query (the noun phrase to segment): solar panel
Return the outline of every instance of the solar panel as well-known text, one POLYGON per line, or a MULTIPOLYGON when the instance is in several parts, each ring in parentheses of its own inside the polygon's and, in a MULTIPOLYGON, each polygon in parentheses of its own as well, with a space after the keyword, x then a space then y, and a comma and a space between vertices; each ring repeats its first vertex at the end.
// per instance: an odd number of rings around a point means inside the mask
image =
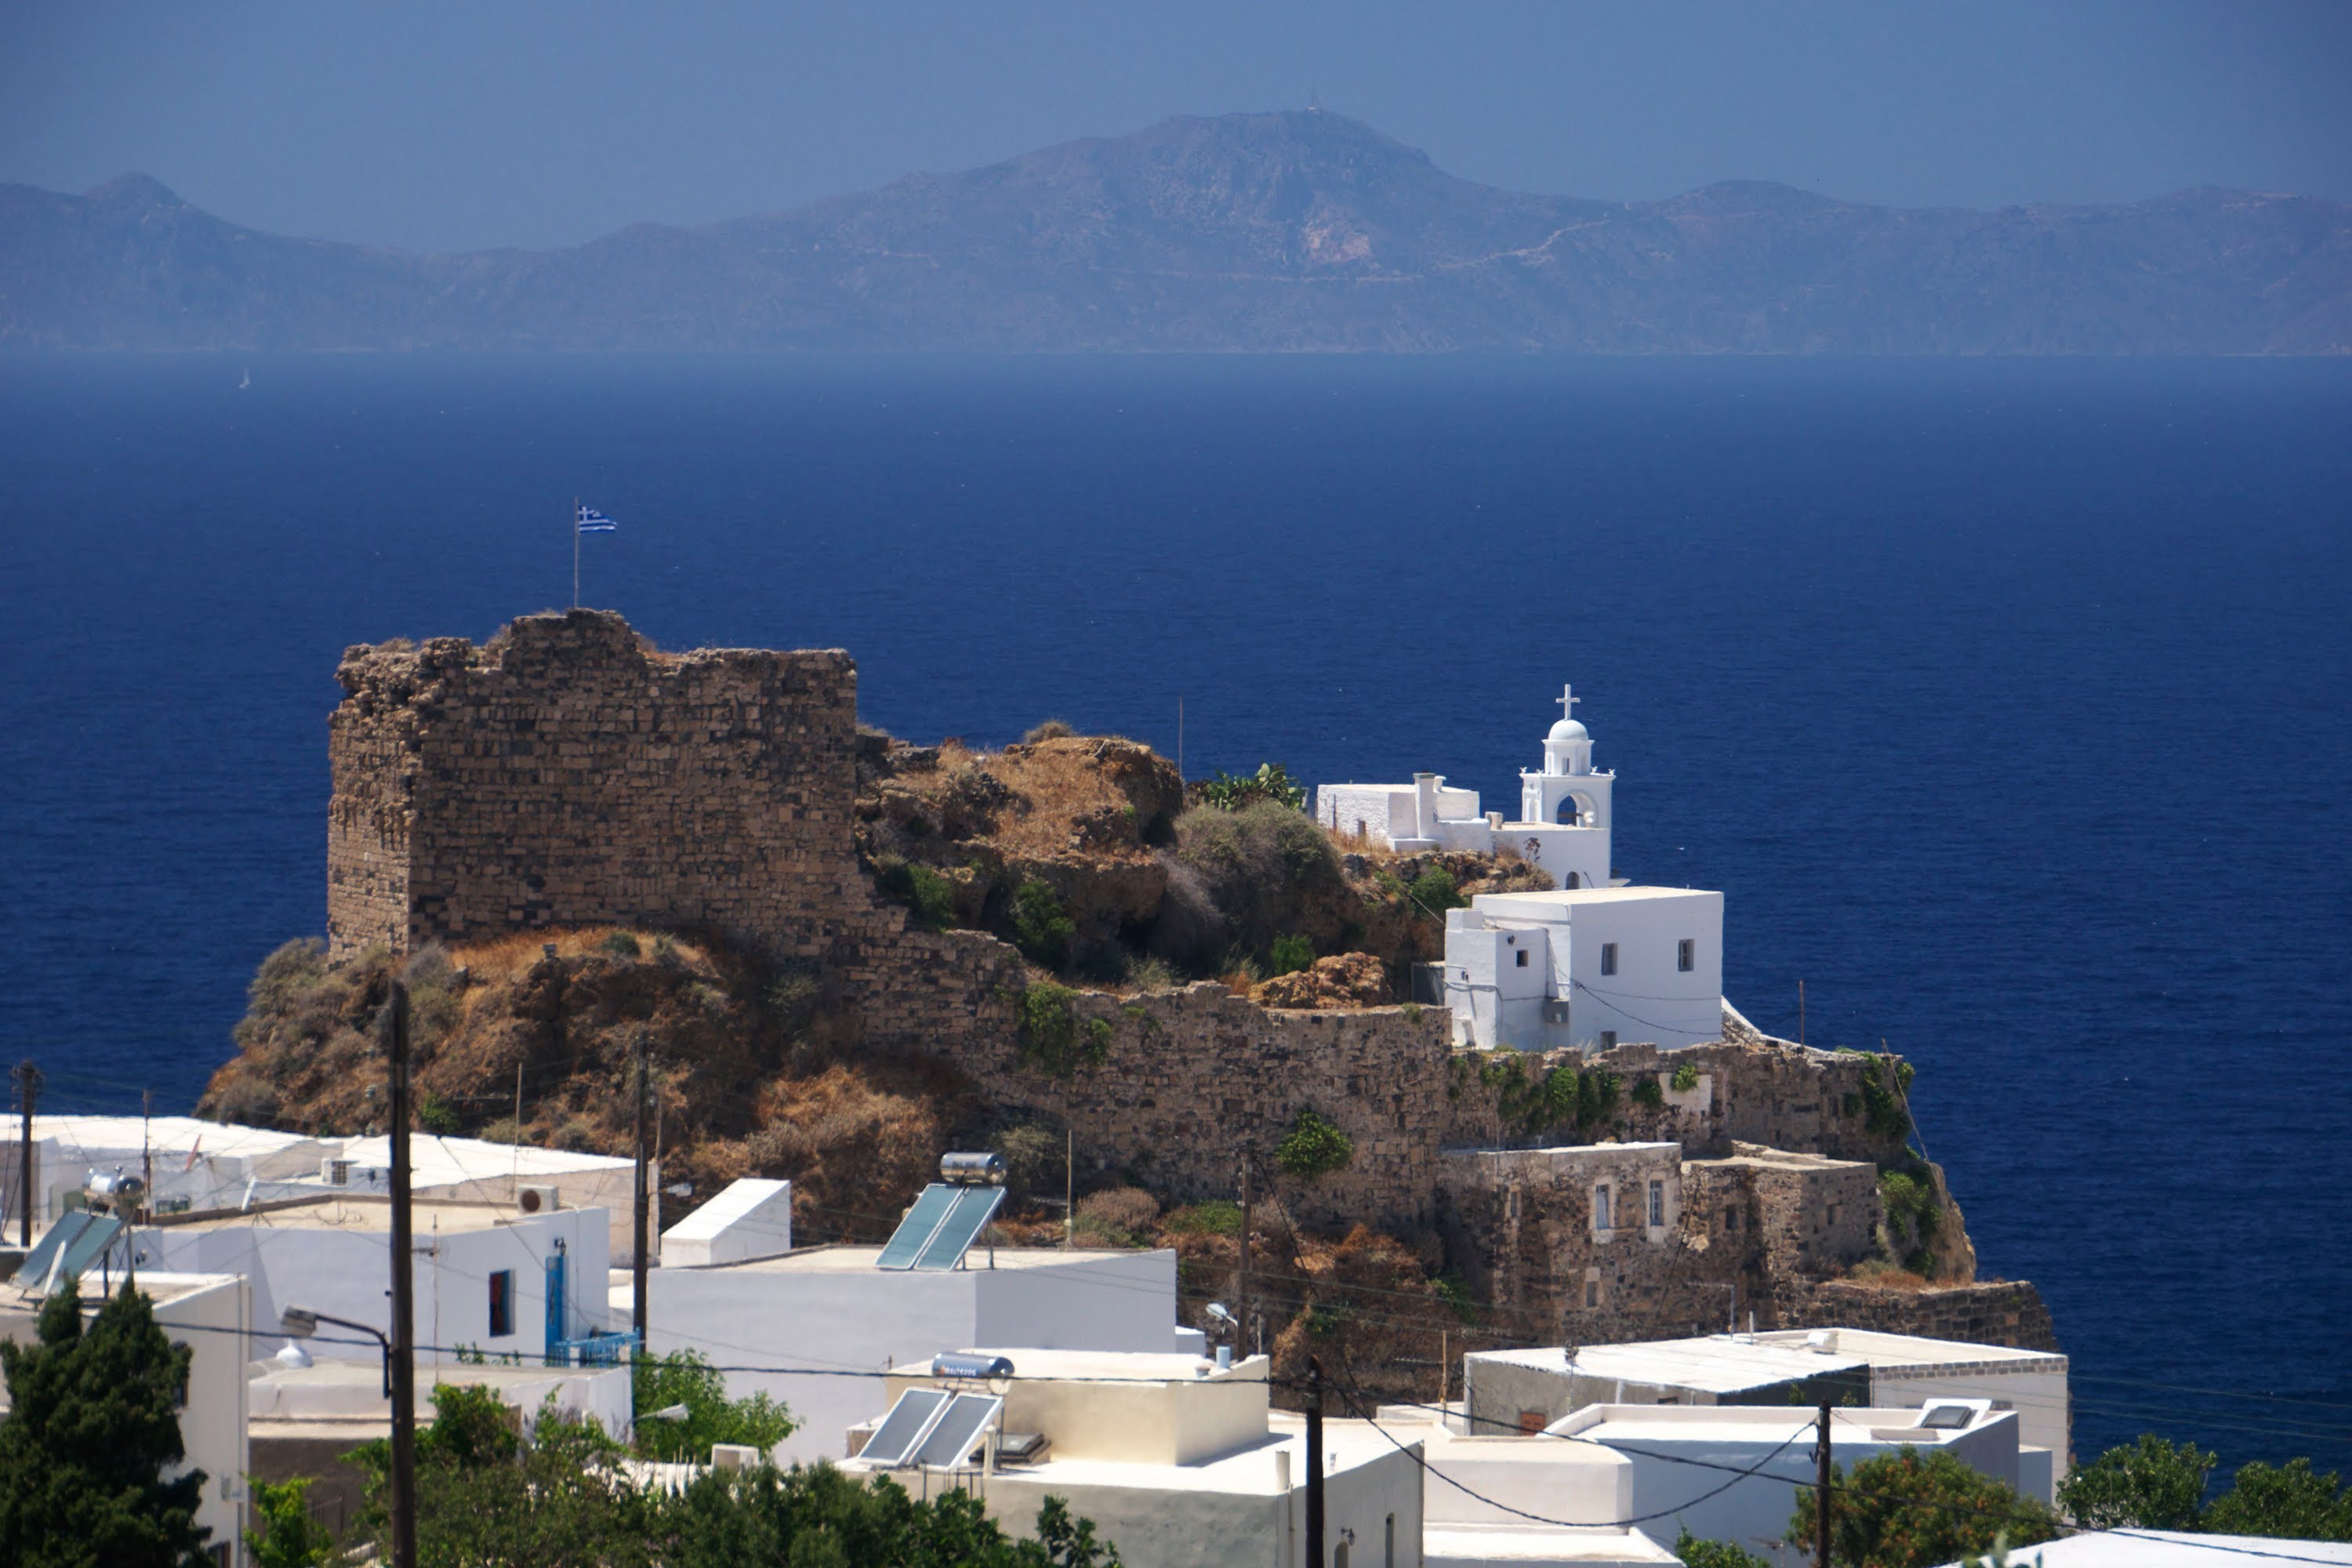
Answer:
POLYGON ((914 1261, 913 1267, 919 1270, 941 1271, 955 1268, 1003 1201, 1003 1189, 991 1186, 972 1186, 955 1189, 955 1204, 914 1261))
POLYGON ((931 1468, 951 1468, 964 1465, 989 1425, 998 1418, 1003 1401, 994 1396, 971 1394, 957 1394, 912 1457, 914 1464, 931 1468))
POLYGON ((877 1259, 878 1268, 904 1270, 912 1268, 922 1249, 954 1207, 959 1188, 934 1183, 924 1189, 877 1259))
POLYGON ((928 1388, 911 1388, 901 1394, 858 1456, 861 1460, 891 1468, 904 1463, 908 1453, 928 1436, 950 1400, 945 1392, 928 1388))
POLYGON ((58 1263, 58 1275, 60 1279, 67 1276, 80 1277, 121 1236, 124 1225, 118 1216, 106 1215, 94 1218, 82 1233, 67 1245, 58 1263))
POLYGON ((66 1247, 81 1235, 96 1216, 78 1210, 64 1215, 50 1227, 20 1265, 16 1279, 26 1289, 37 1288, 45 1284, 52 1263, 66 1247))

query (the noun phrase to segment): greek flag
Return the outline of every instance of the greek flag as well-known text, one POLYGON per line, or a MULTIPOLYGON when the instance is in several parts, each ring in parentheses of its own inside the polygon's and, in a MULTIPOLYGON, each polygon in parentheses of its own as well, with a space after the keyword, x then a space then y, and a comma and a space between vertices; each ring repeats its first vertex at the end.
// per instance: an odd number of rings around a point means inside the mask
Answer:
POLYGON ((579 533, 617 531, 617 525, 615 521, 599 511, 585 505, 579 505, 577 509, 576 526, 579 533))

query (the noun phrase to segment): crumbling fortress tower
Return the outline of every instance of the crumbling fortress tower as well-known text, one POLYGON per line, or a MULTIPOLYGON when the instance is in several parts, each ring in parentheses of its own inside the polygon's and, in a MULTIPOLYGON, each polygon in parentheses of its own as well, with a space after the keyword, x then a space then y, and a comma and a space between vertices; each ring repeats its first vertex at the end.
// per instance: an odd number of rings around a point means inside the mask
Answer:
POLYGON ((1359 1222, 1423 1241, 1532 1331, 1586 1344, 1722 1323, 1731 1302, 1763 1326, 1832 1322, 2054 1349, 2048 1313, 2030 1284, 1974 1282, 1974 1258, 1939 1173, 1906 1151, 1906 1074, 1893 1058, 1811 1049, 1760 1035, 1727 1008, 1722 1038, 1672 1049, 1630 1043, 1597 1052, 1455 1049, 1444 1010, 1407 1005, 1284 1011, 1206 982, 1128 997, 1054 988, 1074 1049, 1042 1048, 1025 994, 1038 983, 1015 950, 982 931, 921 929, 877 889, 856 850, 860 755, 854 662, 842 651, 650 650, 617 615, 577 610, 521 617, 481 647, 457 638, 350 648, 338 672, 346 695, 331 721, 329 918, 331 957, 603 923, 710 935, 763 961, 818 973, 861 1049, 933 1057, 968 1076, 1000 1111, 1082 1127, 1097 1160, 1139 1173, 1170 1202, 1230 1196, 1241 1150, 1272 1151, 1307 1110, 1337 1126, 1353 1148, 1341 1168, 1280 1180, 1280 1202, 1301 1225, 1341 1229, 1359 1222), (1941 1218, 1908 1237, 1937 1254, 1937 1287, 1889 1291, 1850 1278, 1886 1235, 1880 1172, 1902 1166, 1941 1218))

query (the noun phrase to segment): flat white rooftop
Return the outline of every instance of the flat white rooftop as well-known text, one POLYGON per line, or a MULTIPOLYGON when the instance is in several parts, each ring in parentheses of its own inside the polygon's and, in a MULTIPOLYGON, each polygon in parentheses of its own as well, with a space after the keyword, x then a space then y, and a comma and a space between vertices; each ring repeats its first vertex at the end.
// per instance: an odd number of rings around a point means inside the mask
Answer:
POLYGON ((1571 1367, 1564 1348, 1507 1350, 1475 1352, 1468 1359, 1552 1373, 1726 1394, 1857 1367, 1858 1357, 1820 1354, 1803 1348, 1801 1335, 1796 1346, 1740 1342, 1723 1337, 1580 1347, 1571 1367))
POLYGON ((1825 1335, 1830 1354, 1819 1358, 1826 1362, 1851 1360, 1886 1373, 1938 1372, 1954 1368, 1995 1366, 2016 1371, 2035 1370, 2064 1371, 2068 1359, 2061 1353, 1855 1329, 1841 1328, 1813 1331, 1801 1329, 1761 1331, 1753 1337, 1759 1346, 1802 1345, 1811 1332, 1825 1335))
POLYGON ((1612 887, 1482 894, 1475 895, 1472 907, 1479 911, 1501 914, 1522 910, 1534 918, 1559 919, 1576 907, 1648 900, 1720 900, 1720 891, 1640 885, 1612 887))
MULTIPOLYGON (((988 1358, 1001 1357, 1013 1363, 1015 1376, 1024 1382, 1112 1383, 1162 1382, 1190 1384, 1229 1381, 1261 1382, 1266 1377, 1264 1363, 1250 1368, 1245 1363, 1220 1371, 1210 1359, 1183 1352, 1119 1352, 1009 1347, 969 1347, 950 1353, 988 1358)), ((931 1357, 890 1367, 888 1376, 918 1379, 930 1377, 931 1357)))
MULTIPOLYGON (((419 1133, 410 1137, 411 1178, 416 1184, 436 1184, 455 1180, 544 1177, 583 1173, 634 1172, 633 1159, 419 1133)), ((356 1165, 390 1166, 390 1137, 346 1139, 341 1156, 356 1165)))
POLYGON ((68 1150, 119 1152, 144 1148, 181 1154, 257 1156, 307 1143, 338 1144, 341 1140, 177 1116, 160 1116, 146 1120, 137 1116, 40 1113, 34 1117, 34 1139, 53 1139, 68 1150))
MULTIPOLYGON (((729 1273, 824 1274, 883 1273, 875 1267, 882 1249, 878 1247, 829 1245, 804 1248, 773 1257, 695 1268, 691 1272, 701 1276, 729 1273)), ((998 1270, 1079 1266, 1150 1255, 1130 1250, 1004 1247, 994 1249, 992 1266, 998 1270)), ((976 1244, 966 1257, 966 1272, 985 1273, 992 1267, 989 1248, 976 1244)), ((892 1274, 893 1278, 938 1278, 938 1273, 892 1274)))
POLYGON ((2258 1568, 2267 1559, 2275 1565, 2280 1559, 2352 1564, 2352 1543, 2273 1538, 2148 1531, 2083 1533, 2011 1552, 2013 1563, 2030 1563, 2038 1559, 2044 1568, 2258 1568))
POLYGON ((1572 1564, 1581 1568, 1605 1568, 1611 1564, 1680 1564, 1671 1552, 1637 1529, 1576 1528, 1425 1522, 1423 1533, 1423 1561, 1427 1568, 1455 1568, 1456 1564, 1517 1563, 1529 1565, 1572 1564))
MULTIPOLYGON (((1546 1428, 1547 1435, 1612 1445, 1651 1443, 1773 1444, 1813 1430, 1817 1414, 1810 1408, 1734 1405, 1590 1405, 1574 1412, 1546 1428)), ((1920 1408, 1845 1408, 1832 1410, 1832 1440, 1906 1444, 1924 1447, 1939 1447, 1994 1422, 2016 1420, 2013 1411, 1979 1411, 1965 1427, 1920 1427, 1920 1408)))
MULTIPOLYGON (((338 1192, 255 1207, 251 1212, 216 1211, 182 1220, 166 1215, 151 1228, 173 1232, 203 1232, 252 1227, 347 1232, 356 1234, 388 1233, 392 1225, 389 1196, 364 1193, 345 1194, 338 1192)), ((434 1233, 485 1230, 549 1217, 521 1215, 512 1204, 419 1198, 412 1202, 413 1225, 421 1243, 434 1233)), ((561 1208, 548 1214, 580 1212, 561 1208)))

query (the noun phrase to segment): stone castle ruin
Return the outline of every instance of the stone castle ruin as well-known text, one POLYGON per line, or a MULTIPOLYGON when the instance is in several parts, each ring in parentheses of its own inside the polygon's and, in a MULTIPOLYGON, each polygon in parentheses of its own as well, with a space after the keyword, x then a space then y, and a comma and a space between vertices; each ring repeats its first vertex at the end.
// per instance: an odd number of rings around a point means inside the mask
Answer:
POLYGON ((856 835, 861 748, 854 661, 843 651, 651 650, 617 615, 577 610, 520 617, 484 645, 451 638, 349 649, 338 673, 346 696, 331 721, 329 956, 601 924, 691 933, 817 976, 860 1051, 935 1058, 963 1073, 999 1110, 1070 1124, 1097 1159, 1132 1172, 1165 1202, 1230 1197, 1244 1149, 1274 1151, 1309 1111, 1346 1134, 1347 1163, 1314 1176, 1274 1175, 1280 1202, 1299 1225, 1343 1230, 1357 1222, 1422 1240, 1496 1307, 1570 1344, 1679 1332, 1754 1312, 1758 1326, 1849 1324, 2054 1349, 2048 1313, 2030 1284, 1975 1282, 1975 1258, 1939 1173, 1906 1151, 1906 1070, 1893 1058, 1810 1049, 1763 1036, 1726 1007, 1721 1037, 1672 1049, 1637 1043, 1531 1053, 1456 1047, 1446 1011, 1407 1005, 1298 1010, 1265 1006, 1211 981, 1130 994, 1066 992, 1061 1029, 1084 1050, 1041 1050, 1030 989, 1046 983, 1013 947, 981 930, 927 929, 878 887, 856 835), (1918 1232, 1938 1282, 1927 1289, 1885 1289, 1853 1275, 1886 1245, 1881 1170, 1900 1167, 1923 1181, 1942 1220, 1918 1232))

